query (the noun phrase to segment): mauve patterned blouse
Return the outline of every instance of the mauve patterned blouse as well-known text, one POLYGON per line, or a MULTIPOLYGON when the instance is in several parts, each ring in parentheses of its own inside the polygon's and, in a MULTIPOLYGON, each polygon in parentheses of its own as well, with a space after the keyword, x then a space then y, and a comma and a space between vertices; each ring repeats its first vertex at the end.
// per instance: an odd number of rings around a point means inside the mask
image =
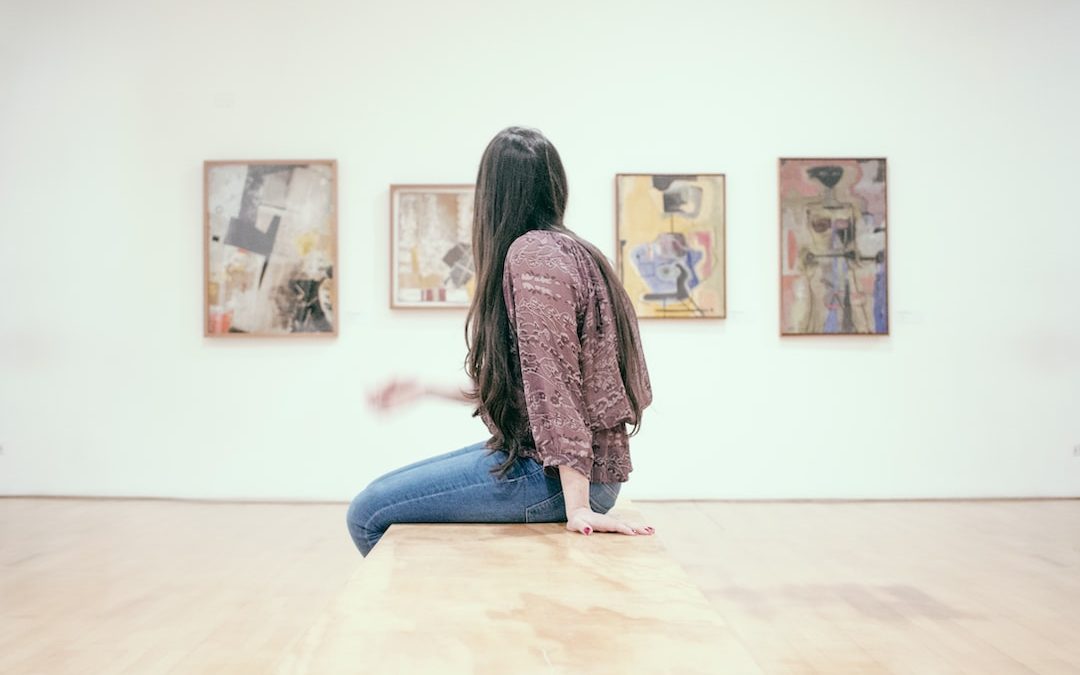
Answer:
MULTIPOLYGON (((513 337, 512 351, 519 357, 530 436, 523 440, 522 455, 533 458, 547 468, 566 464, 589 477, 591 482, 626 482, 632 469, 625 425, 634 418, 617 363, 617 339, 612 304, 598 266, 587 250, 570 236, 552 231, 529 231, 513 242, 505 260, 503 287, 513 337)), ((641 375, 646 395, 641 407, 647 406, 653 398, 647 370, 643 367, 641 375)), ((481 416, 491 432, 496 433, 490 418, 481 410, 481 416)))

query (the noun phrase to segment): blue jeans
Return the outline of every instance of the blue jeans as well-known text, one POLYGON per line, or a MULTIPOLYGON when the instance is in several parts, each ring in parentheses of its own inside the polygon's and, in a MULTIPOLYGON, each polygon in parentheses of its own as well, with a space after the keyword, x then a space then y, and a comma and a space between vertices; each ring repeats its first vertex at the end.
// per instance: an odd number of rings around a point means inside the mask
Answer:
MULTIPOLYGON (((346 520, 351 537, 362 555, 366 556, 393 523, 520 523, 565 522, 566 517, 560 478, 547 476, 541 464, 530 458, 519 457, 502 479, 490 473, 492 468, 506 461, 508 454, 499 449, 493 453, 482 442, 397 469, 375 480, 354 498, 348 509, 346 520)), ((595 512, 605 513, 614 505, 621 483, 590 484, 590 506, 595 512)))

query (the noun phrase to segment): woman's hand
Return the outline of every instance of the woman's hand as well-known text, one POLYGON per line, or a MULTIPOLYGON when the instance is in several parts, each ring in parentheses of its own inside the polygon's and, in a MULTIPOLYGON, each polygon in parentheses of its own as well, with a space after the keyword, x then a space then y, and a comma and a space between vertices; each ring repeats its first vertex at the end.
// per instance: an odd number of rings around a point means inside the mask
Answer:
POLYGON ((422 384, 418 380, 411 378, 397 377, 381 385, 368 395, 368 404, 380 412, 384 412, 411 404, 424 397, 439 398, 458 403, 471 403, 473 399, 466 388, 443 385, 422 384))
POLYGON ((589 535, 593 532, 612 532, 630 535, 652 535, 655 530, 650 526, 637 523, 628 523, 606 514, 599 514, 586 507, 581 507, 568 514, 567 529, 589 535))
POLYGON ((427 393, 427 389, 416 380, 403 378, 397 378, 381 385, 368 395, 368 405, 377 410, 383 412, 402 407, 415 402, 427 393))

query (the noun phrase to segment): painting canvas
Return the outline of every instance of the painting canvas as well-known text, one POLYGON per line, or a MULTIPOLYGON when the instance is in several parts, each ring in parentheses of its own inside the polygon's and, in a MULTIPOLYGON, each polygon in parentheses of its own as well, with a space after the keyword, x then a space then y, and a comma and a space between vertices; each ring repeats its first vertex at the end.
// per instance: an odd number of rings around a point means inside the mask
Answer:
POLYGON ((472 232, 474 185, 393 185, 391 189, 391 308, 468 308, 475 288, 475 273, 472 251, 472 232))
POLYGON ((725 205, 725 176, 721 174, 619 174, 616 178, 617 270, 640 318, 722 318, 726 316, 725 205))
POLYGON ((882 158, 864 159, 781 159, 779 164, 781 273, 781 333, 785 335, 870 334, 887 335, 889 331, 888 294, 886 159, 882 158))
POLYGON ((336 162, 329 160, 315 161, 214 161, 204 163, 205 209, 205 336, 242 336, 337 335, 333 307, 336 297, 336 162))

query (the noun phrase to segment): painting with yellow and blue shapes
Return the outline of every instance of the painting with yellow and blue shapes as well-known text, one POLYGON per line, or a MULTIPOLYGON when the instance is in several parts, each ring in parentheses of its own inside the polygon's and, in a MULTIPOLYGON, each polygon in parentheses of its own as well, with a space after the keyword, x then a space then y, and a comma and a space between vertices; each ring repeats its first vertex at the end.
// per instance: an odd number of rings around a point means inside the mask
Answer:
POLYGON ((616 176, 617 230, 617 269, 639 318, 724 318, 726 313, 725 228, 725 176, 721 174, 620 174, 616 176))

